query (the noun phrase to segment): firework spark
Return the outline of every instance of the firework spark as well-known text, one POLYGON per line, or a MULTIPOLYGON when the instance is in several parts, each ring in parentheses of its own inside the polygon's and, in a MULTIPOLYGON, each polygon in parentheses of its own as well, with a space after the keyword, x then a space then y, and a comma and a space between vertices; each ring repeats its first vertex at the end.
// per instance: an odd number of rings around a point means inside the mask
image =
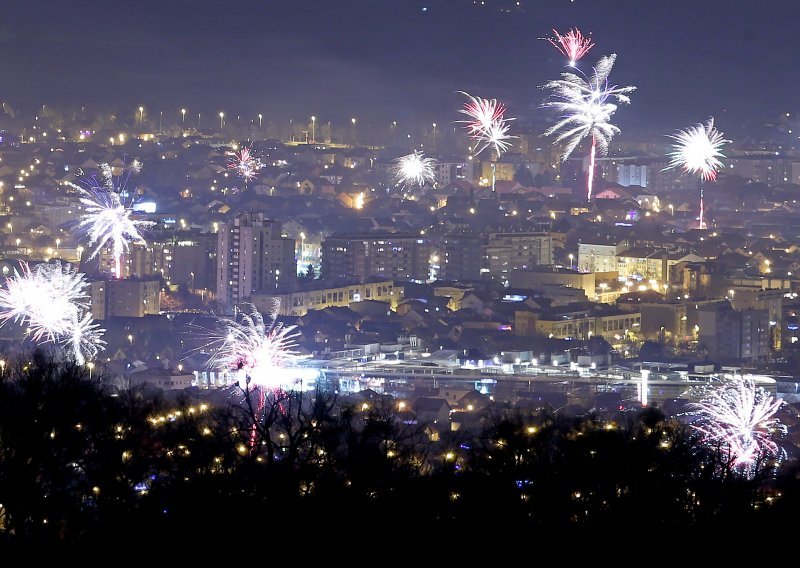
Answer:
POLYGON ((413 153, 401 157, 395 160, 395 164, 392 167, 392 172, 399 185, 412 185, 423 186, 427 183, 433 183, 435 177, 435 173, 434 169, 437 163, 436 159, 425 157, 424 153, 415 150, 413 153))
POLYGON ((506 107, 495 99, 485 99, 473 96, 463 91, 458 91, 469 99, 459 112, 468 116, 471 120, 459 121, 466 124, 469 135, 477 143, 473 154, 477 155, 487 148, 491 148, 498 157, 511 146, 510 140, 517 137, 508 134, 510 123, 515 118, 504 118, 506 107))
POLYGON ((567 58, 570 66, 574 67, 576 64, 594 45, 590 38, 584 37, 578 28, 574 28, 569 30, 566 34, 562 35, 553 28, 554 38, 544 38, 556 48, 561 53, 567 58))
POLYGON ((32 270, 26 262, 6 282, 6 287, 0 290, 0 325, 13 321, 27 328, 27 333, 36 343, 55 342, 70 347, 77 362, 82 365, 87 357, 93 358, 106 344, 102 339, 103 330, 92 320, 87 290, 88 284, 82 275, 68 266, 64 267, 60 264, 41 264, 32 270))
POLYGON ((699 415, 699 419, 693 426, 703 437, 706 443, 713 446, 718 445, 726 451, 734 468, 748 477, 752 477, 756 472, 757 466, 767 460, 781 460, 783 452, 773 439, 774 433, 785 433, 786 429, 775 415, 784 403, 767 393, 750 380, 744 379, 730 382, 712 391, 707 397, 692 406, 699 415))
POLYGON ((560 157, 563 163, 585 137, 591 136, 592 140, 588 181, 588 197, 591 199, 595 157, 597 151, 605 155, 614 136, 620 132, 619 128, 610 122, 618 106, 609 100, 613 100, 621 104, 630 104, 630 99, 628 95, 637 88, 633 86, 620 87, 609 85, 608 78, 616 59, 616 54, 601 58, 588 79, 572 73, 562 73, 562 78, 545 84, 543 88, 551 92, 549 101, 544 104, 544 108, 551 108, 562 114, 560 119, 555 124, 545 131, 544 136, 556 135, 554 143, 566 143, 560 157))
POLYGON ((253 155, 252 149, 248 147, 242 147, 240 151, 233 154, 228 163, 228 168, 236 171, 239 176, 246 182, 251 181, 256 178, 263 167, 261 160, 253 155))
POLYGON ((721 150, 723 146, 731 141, 724 138, 723 133, 715 129, 713 116, 704 124, 699 123, 686 129, 678 131, 668 137, 675 141, 673 149, 668 155, 671 160, 667 168, 681 168, 685 171, 694 175, 698 175, 703 181, 712 181, 716 179, 717 173, 722 166, 720 159, 725 157, 721 150))

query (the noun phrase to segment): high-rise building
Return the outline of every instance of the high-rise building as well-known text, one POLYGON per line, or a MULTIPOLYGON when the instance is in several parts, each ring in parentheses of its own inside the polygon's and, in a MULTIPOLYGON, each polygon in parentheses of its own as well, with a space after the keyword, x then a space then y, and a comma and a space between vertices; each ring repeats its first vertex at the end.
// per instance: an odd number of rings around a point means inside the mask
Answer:
POLYGON ((281 223, 267 219, 263 212, 247 212, 238 214, 229 224, 219 226, 217 250, 217 294, 220 301, 225 305, 227 310, 233 310, 234 306, 255 292, 260 292, 290 288, 296 277, 295 258, 295 240, 281 236, 281 223))
POLYGON ((336 235, 325 238, 323 245, 322 268, 322 277, 330 283, 347 283, 373 277, 392 279, 426 281, 429 276, 431 249, 429 240, 425 237, 407 234, 393 233, 336 235))

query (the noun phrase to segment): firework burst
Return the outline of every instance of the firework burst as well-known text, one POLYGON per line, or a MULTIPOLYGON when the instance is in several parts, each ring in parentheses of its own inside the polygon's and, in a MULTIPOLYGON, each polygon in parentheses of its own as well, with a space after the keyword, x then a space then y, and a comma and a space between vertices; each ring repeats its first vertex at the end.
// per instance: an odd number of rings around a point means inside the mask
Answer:
POLYGON ((678 131, 672 135, 668 135, 675 143, 668 155, 670 161, 666 169, 679 168, 698 177, 700 197, 699 229, 706 229, 702 181, 715 181, 718 171, 722 166, 721 158, 725 157, 721 148, 731 140, 724 139, 723 133, 715 129, 713 116, 705 124, 699 123, 686 129, 678 131))
POLYGON ((238 374, 239 386, 244 390, 256 386, 271 390, 277 389, 292 382, 296 377, 287 375, 291 367, 296 366, 300 357, 296 349, 297 345, 296 340, 299 336, 295 326, 284 326, 276 321, 277 308, 271 311, 266 322, 259 311, 251 304, 245 304, 237 320, 220 319, 218 328, 206 334, 207 343, 204 348, 214 352, 208 363, 223 370, 238 374))
POLYGON ((585 56, 594 45, 590 38, 584 37, 578 28, 574 28, 569 30, 566 34, 562 35, 553 28, 554 38, 544 38, 556 48, 561 53, 567 58, 570 66, 574 67, 579 59, 585 56))
MULTIPOLYGON (((463 91, 458 91, 469 99, 459 112, 468 116, 470 120, 460 121, 465 124, 470 137, 475 143, 474 154, 478 155, 489 147, 497 159, 511 146, 510 140, 517 137, 508 134, 510 123, 515 118, 505 118, 506 109, 504 103, 498 103, 496 99, 485 99, 473 96, 463 91)), ((491 164, 492 178, 492 193, 495 193, 496 175, 496 165, 493 160, 491 164)))
POLYGON ((767 393, 750 380, 743 379, 729 382, 719 388, 712 390, 701 402, 693 404, 693 410, 698 413, 699 419, 693 426, 701 435, 707 445, 721 447, 728 457, 732 466, 738 471, 748 477, 754 476, 760 464, 773 460, 780 460, 784 453, 773 439, 773 434, 786 434, 786 429, 775 415, 784 403, 767 393))
POLYGON ((547 136, 556 135, 554 142, 566 144, 561 154, 562 163, 568 158, 583 139, 590 136, 592 140, 588 181, 588 197, 591 198, 594 173, 595 152, 605 155, 614 136, 620 132, 619 128, 610 122, 618 106, 611 101, 623 104, 630 104, 629 94, 635 90, 634 86, 620 87, 609 85, 608 78, 616 59, 616 54, 601 58, 588 79, 572 73, 563 73, 561 79, 548 82, 543 88, 550 91, 550 100, 544 104, 544 108, 551 108, 562 114, 560 119, 543 134, 547 136))
POLYGON ((7 279, 5 288, 0 290, 0 326, 11 320, 27 328, 27 333, 36 343, 55 342, 69 347, 78 363, 82 364, 87 358, 93 358, 106 345, 102 338, 104 330, 94 323, 91 315, 87 290, 88 285, 83 275, 67 266, 59 264, 40 264, 33 270, 24 262, 19 271, 15 270, 13 276, 7 279))
POLYGON ((80 201, 85 211, 77 226, 87 231, 90 246, 95 246, 89 257, 95 258, 104 247, 110 246, 115 262, 115 278, 121 278, 121 257, 128 249, 129 242, 145 242, 139 228, 151 225, 151 222, 131 219, 133 210, 123 204, 122 198, 128 178, 120 185, 116 185, 108 164, 100 164, 101 180, 93 176, 84 178, 81 185, 69 184, 80 192, 80 201))
POLYGON ((424 153, 417 151, 397 159, 392 167, 392 173, 398 185, 416 185, 421 187, 428 183, 433 183, 435 178, 435 173, 434 169, 437 163, 436 159, 425 157, 424 153))
POLYGON ((704 124, 699 123, 693 126, 667 136, 675 142, 672 150, 668 155, 670 162, 666 169, 675 168, 680 168, 687 172, 698 176, 705 181, 712 181, 716 179, 717 173, 722 166, 721 158, 725 157, 722 151, 722 147, 731 141, 724 138, 724 134, 715 128, 713 116, 704 124))
POLYGON ((256 178, 259 174, 259 170, 264 167, 260 159, 254 156, 251 148, 247 147, 242 147, 240 151, 233 154, 228 163, 228 169, 234 170, 246 183, 256 178))
POLYGON ((470 137, 477 143, 473 154, 477 155, 487 148, 491 148, 498 157, 511 146, 510 140, 517 137, 508 134, 510 123, 515 118, 505 118, 506 106, 495 99, 485 99, 473 96, 463 91, 458 91, 469 99, 459 112, 468 116, 470 120, 460 121, 465 124, 470 137))

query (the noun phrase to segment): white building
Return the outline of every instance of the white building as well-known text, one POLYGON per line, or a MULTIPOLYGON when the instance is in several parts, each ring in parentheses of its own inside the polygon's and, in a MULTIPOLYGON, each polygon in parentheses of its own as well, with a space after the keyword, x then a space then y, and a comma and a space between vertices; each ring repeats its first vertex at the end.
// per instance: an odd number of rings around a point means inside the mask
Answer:
POLYGON ((619 164, 617 171, 617 183, 623 187, 636 186, 647 187, 647 166, 631 164, 619 164))
POLYGON ((578 248, 578 270, 581 272, 611 272, 617 270, 617 256, 625 247, 623 243, 605 243, 601 244, 591 243, 579 243, 578 248))

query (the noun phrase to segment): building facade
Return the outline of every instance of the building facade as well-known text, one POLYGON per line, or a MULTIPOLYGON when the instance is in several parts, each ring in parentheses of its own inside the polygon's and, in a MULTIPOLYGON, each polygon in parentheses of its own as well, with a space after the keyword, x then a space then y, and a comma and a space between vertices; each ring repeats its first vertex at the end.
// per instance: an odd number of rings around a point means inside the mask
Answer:
POLYGON ((349 283, 356 281, 364 281, 369 278, 426 281, 429 275, 432 249, 428 238, 407 234, 391 233, 372 234, 334 235, 326 238, 323 243, 322 277, 328 284, 349 283))
POLYGON ((289 288, 294 282, 296 278, 295 243, 293 239, 282 237, 280 223, 267 219, 263 212, 246 212, 236 216, 231 223, 220 226, 217 238, 217 296, 229 312, 236 304, 256 293, 289 288))
POLYGON ((551 236, 547 233, 531 233, 527 232, 501 233, 489 233, 486 249, 489 273, 491 279, 508 282, 510 273, 518 271, 530 270, 537 266, 553 265, 553 248, 551 236))

